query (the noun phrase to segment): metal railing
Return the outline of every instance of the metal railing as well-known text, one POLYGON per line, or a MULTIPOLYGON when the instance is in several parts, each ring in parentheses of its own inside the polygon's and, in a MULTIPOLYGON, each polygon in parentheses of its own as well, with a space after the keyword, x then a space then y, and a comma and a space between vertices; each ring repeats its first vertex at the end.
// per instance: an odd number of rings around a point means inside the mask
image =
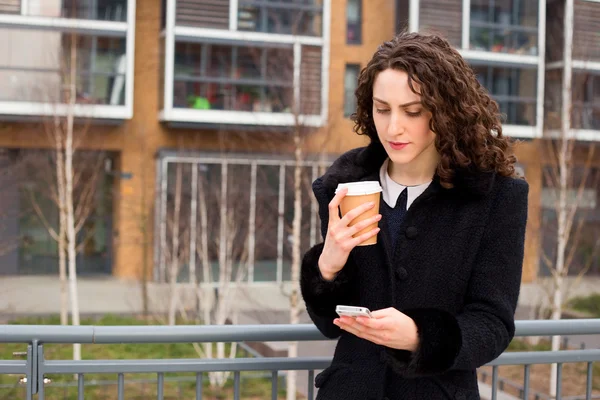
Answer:
MULTIPOLYGON (((217 359, 142 359, 120 360, 46 360, 44 353, 44 344, 68 344, 169 343, 299 341, 313 341, 326 340, 314 326, 307 325, 245 325, 211 326, 76 326, 0 325, 0 343, 28 343, 26 360, 0 360, 0 374, 18 374, 26 377, 26 399, 31 400, 36 393, 40 400, 45 398, 44 378, 51 374, 77 374, 78 399, 83 399, 86 373, 118 374, 117 395, 119 400, 124 399, 125 373, 152 373, 157 375, 157 399, 164 399, 165 373, 195 373, 195 399, 203 399, 202 386, 203 374, 214 371, 233 371, 233 397, 240 400, 241 371, 271 371, 271 398, 278 399, 278 371, 308 370, 308 400, 314 399, 313 383, 315 371, 326 368, 331 363, 331 357, 313 357, 291 358, 284 357, 217 359)), ((530 374, 532 365, 558 363, 557 399, 562 399, 562 381, 563 363, 587 363, 586 399, 592 399, 592 381, 593 363, 600 360, 600 349, 575 350, 524 352, 506 352, 487 365, 492 367, 492 399, 496 400, 498 395, 498 367, 505 365, 522 365, 524 369, 524 383, 520 397, 527 400, 530 395, 530 374)), ((516 321, 516 336, 592 335, 600 333, 600 319, 544 321, 516 321)))

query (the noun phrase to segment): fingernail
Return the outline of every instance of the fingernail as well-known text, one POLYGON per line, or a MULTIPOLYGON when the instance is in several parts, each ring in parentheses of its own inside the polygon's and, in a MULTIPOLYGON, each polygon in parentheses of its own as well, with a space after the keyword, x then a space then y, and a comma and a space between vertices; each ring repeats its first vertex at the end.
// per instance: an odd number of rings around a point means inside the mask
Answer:
POLYGON ((380 220, 382 216, 379 214, 376 216, 376 220, 380 220))

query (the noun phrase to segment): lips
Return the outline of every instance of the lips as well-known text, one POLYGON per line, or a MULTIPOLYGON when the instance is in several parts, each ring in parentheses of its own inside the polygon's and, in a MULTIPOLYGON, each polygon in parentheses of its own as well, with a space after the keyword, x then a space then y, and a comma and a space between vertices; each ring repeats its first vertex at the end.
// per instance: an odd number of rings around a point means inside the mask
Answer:
POLYGON ((391 148, 395 150, 401 150, 405 148, 409 143, 407 142, 387 142, 389 143, 391 148))

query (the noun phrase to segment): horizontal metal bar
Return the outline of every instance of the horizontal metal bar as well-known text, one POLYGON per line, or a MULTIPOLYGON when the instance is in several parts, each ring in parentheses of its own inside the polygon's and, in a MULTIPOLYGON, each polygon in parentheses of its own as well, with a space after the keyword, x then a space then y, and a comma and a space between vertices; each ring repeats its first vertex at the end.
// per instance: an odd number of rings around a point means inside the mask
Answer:
MULTIPOLYGON (((94 330, 94 326, 71 326, 49 325, 0 325, 0 343, 30 343, 34 340, 38 340, 40 344, 43 343, 93 343, 94 330)), ((129 327, 122 327, 126 329, 129 327)))
MULTIPOLYGON (((99 373, 153 373, 186 372, 235 371, 311 370, 318 370, 326 368, 331 362, 331 357, 314 357, 296 358, 274 357, 272 358, 203 359, 119 360, 84 360, 80 361, 66 360, 53 360, 45 361, 40 366, 42 374, 99 373)), ((495 360, 486 365, 491 366, 586 362, 595 362, 600 361, 600 348, 591 350, 573 350, 553 352, 548 351, 540 352, 508 352, 503 354, 495 360)))
MULTIPOLYGON (((228 325, 224 326, 212 325, 198 326, 194 325, 166 326, 62 326, 40 325, 0 325, 0 343, 30 343, 34 340, 44 343, 96 343, 100 344, 121 343, 169 343, 214 342, 271 341, 301 341, 328 340, 311 324, 266 324, 264 325, 228 325)), ((591 334, 600 334, 600 319, 584 319, 580 320, 553 320, 516 321, 516 336, 586 335, 591 334)))
POLYGON ((0 360, 0 374, 23 374, 27 373, 27 361, 13 360, 0 360))
POLYGON ((0 326, 0 343, 28 343, 35 338, 41 343, 93 343, 100 344, 123 343, 178 343, 201 342, 230 342, 253 341, 296 341, 327 340, 313 325, 306 324, 300 325, 284 324, 280 325, 212 325, 198 326, 194 325, 166 326, 84 326, 6 325, 0 326))
POLYGON ((257 359, 249 358, 219 359, 170 359, 152 360, 148 359, 130 360, 83 360, 79 361, 67 360, 59 360, 45 361, 40 366, 42 374, 101 373, 157 373, 180 372, 245 371, 299 370, 317 370, 324 369, 330 365, 332 357, 293 358, 279 357, 257 359))
POLYGON ((516 330, 515 336, 542 336, 565 335, 587 335, 600 334, 600 319, 579 319, 575 320, 524 320, 515 322, 516 330))
POLYGON ((567 350, 554 352, 550 351, 528 352, 506 352, 501 355, 495 360, 487 364, 488 366, 511 365, 542 364, 563 363, 586 362, 596 362, 600 361, 600 349, 589 349, 587 350, 567 350))

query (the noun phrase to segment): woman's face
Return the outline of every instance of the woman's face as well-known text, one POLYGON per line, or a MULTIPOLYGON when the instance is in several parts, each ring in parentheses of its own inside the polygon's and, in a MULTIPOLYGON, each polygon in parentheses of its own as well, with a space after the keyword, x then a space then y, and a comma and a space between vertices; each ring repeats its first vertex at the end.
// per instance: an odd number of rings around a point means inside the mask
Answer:
MULTIPOLYGON (((432 167, 431 163, 437 164, 438 154, 434 143, 436 134, 428 128, 431 117, 431 113, 425 109, 421 102, 421 96, 410 89, 408 82, 408 74, 404 71, 392 69, 387 69, 377 74, 373 87, 373 117, 378 136, 392 162, 397 166, 403 166, 428 169, 432 167)), ((419 92, 419 85, 413 81, 414 88, 419 92)))

